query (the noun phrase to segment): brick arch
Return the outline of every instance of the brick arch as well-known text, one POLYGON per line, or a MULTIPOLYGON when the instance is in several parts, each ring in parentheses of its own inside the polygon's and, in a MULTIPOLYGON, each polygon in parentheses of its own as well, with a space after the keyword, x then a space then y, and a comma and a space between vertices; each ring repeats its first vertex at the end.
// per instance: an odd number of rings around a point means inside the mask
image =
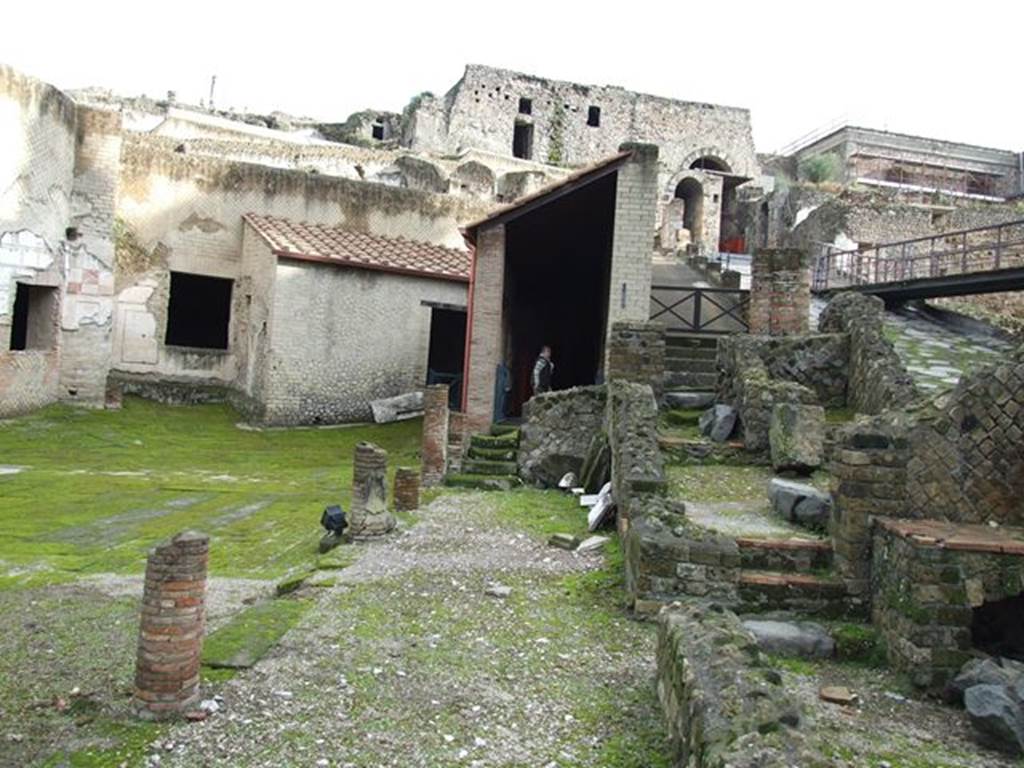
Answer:
POLYGON ((692 152, 685 156, 675 173, 671 176, 665 188, 666 201, 674 198, 677 186, 688 176, 694 176, 701 180, 702 171, 690 168, 693 163, 703 157, 710 157, 722 163, 729 169, 735 169, 737 165, 733 157, 728 153, 717 147, 703 147, 692 152))

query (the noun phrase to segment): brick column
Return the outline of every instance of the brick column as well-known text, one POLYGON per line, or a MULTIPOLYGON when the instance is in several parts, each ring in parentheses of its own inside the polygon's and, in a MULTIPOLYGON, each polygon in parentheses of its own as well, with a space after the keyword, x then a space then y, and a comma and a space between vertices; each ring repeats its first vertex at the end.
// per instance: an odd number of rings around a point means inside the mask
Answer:
POLYGON ((506 241, 505 226, 501 224, 480 230, 475 251, 471 306, 468 368, 465 373, 466 405, 466 427, 473 432, 485 430, 493 420, 496 367, 503 362, 503 320, 505 251, 506 241))
POLYGON ((346 534, 352 536, 368 536, 385 534, 393 529, 396 524, 395 518, 387 509, 386 475, 387 471, 387 451, 371 443, 361 442, 356 447, 352 483, 352 499, 346 534))
MULTIPOLYGON (((447 453, 449 438, 449 385, 433 385, 427 387, 424 394, 424 411, 421 453, 422 459, 422 484, 426 487, 437 486, 442 482, 447 470, 447 453)), ((493 387, 493 378, 490 385, 493 387)))
POLYGON ((618 170, 617 178, 610 277, 607 337, 610 339, 612 326, 617 321, 647 322, 650 315, 651 265, 658 194, 658 147, 650 144, 625 143, 619 149, 632 151, 632 157, 618 170))
POLYGON ((664 328, 658 324, 637 322, 615 322, 612 327, 608 352, 608 366, 605 377, 606 381, 617 380, 624 380, 651 385, 656 397, 660 397, 663 387, 665 367, 665 341, 664 328))
POLYGON ((208 537, 194 532, 183 532, 153 550, 147 560, 138 645, 135 683, 134 708, 139 717, 146 719, 164 719, 179 715, 194 707, 199 698, 199 673, 205 618, 204 604, 208 555, 208 537))
POLYGON ((809 325, 810 287, 810 275, 806 256, 802 251, 793 249, 762 249, 753 255, 751 269, 751 287, 749 309, 750 332, 754 334, 771 335, 786 335, 807 333, 809 325))
POLYGON ((394 481, 394 503, 396 511, 410 511, 419 508, 419 494, 420 482, 419 473, 414 469, 406 467, 401 467, 396 470, 394 481))

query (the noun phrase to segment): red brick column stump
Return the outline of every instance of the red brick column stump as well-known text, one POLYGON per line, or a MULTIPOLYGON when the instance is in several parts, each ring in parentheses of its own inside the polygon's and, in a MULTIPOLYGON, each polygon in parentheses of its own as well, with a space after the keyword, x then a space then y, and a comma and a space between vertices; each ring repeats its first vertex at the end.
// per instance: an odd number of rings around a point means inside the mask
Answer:
POLYGON ((396 511, 412 511, 419 507, 420 476, 418 471, 412 468, 401 467, 396 470, 394 481, 394 503, 396 511))
POLYGON ((762 249, 754 254, 751 263, 751 287, 749 303, 749 325, 751 334, 780 336, 807 333, 809 324, 810 292, 810 274, 806 255, 801 251, 793 249, 762 249))
POLYGON ((447 453, 449 438, 449 385, 433 385, 426 388, 424 394, 424 413, 422 433, 422 485, 428 487, 440 485, 447 471, 447 453))
POLYGON ((147 560, 137 654, 134 705, 137 716, 146 719, 169 719, 194 708, 199 698, 199 675, 205 618, 205 596, 209 541, 207 536, 193 532, 183 532, 153 550, 147 560))

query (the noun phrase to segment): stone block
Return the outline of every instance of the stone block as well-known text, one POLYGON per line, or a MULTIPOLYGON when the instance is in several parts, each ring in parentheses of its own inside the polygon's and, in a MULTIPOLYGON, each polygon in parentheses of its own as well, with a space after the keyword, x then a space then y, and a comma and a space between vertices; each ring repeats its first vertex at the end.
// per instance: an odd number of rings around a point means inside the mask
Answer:
POLYGON ((773 407, 769 429, 769 442, 772 465, 778 471, 790 470, 804 473, 808 473, 821 466, 823 459, 825 424, 825 415, 824 408, 820 406, 789 403, 776 403, 773 407))

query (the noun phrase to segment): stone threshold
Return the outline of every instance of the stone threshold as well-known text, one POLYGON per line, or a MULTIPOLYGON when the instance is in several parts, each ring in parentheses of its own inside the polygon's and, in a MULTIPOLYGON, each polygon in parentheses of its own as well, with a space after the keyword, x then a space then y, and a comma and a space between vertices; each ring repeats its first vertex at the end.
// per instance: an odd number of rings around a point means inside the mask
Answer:
POLYGON ((931 520, 910 520, 881 517, 875 519, 875 523, 886 531, 903 538, 917 546, 969 552, 1012 555, 1024 557, 1024 528, 1005 526, 994 527, 989 525, 931 520))

